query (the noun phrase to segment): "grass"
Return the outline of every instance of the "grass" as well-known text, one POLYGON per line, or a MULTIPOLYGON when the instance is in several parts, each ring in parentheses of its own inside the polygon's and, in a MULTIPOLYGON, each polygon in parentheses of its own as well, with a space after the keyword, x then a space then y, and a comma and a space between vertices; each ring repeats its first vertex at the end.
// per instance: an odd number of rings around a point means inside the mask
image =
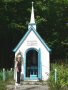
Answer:
MULTIPOLYGON (((68 65, 66 64, 60 64, 62 65, 56 64, 51 64, 51 71, 50 76, 48 82, 50 86, 50 90, 68 90, 68 65), (54 71, 55 67, 57 70, 57 80, 55 84, 54 75, 54 71)), ((4 72, 0 71, 0 90, 7 90, 6 85, 11 84, 11 83, 14 79, 13 78, 14 74, 13 70, 11 73, 8 69, 5 73, 6 77, 5 81, 3 81, 3 75, 2 77, 3 73, 4 72)), ((39 81, 42 82, 42 80, 39 81)))
POLYGON ((51 64, 51 70, 50 77, 48 81, 48 82, 51 88, 49 89, 52 90, 68 90, 68 68, 67 64, 63 65, 55 64, 51 64), (54 75, 54 71, 55 67, 57 70, 57 80, 55 84, 54 75))
POLYGON ((4 82, 3 79, 3 73, 4 72, 0 71, 0 90, 7 90, 6 86, 11 83, 14 79, 13 80, 14 72, 12 71, 7 70, 6 72, 5 70, 5 75, 6 77, 4 82))
POLYGON ((6 84, 4 81, 0 81, 0 90, 7 90, 6 85, 6 84))

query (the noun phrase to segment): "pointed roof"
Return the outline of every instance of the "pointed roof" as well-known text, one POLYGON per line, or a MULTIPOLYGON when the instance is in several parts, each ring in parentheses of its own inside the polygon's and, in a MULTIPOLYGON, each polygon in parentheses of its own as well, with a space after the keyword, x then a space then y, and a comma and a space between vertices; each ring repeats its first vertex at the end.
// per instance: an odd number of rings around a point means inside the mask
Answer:
POLYGON ((33 31, 37 37, 38 37, 41 42, 45 47, 48 51, 52 51, 51 50, 44 41, 38 33, 34 28, 32 25, 29 30, 28 30, 24 36, 23 38, 22 36, 22 38, 18 44, 13 50, 13 52, 16 52, 21 45, 27 37, 31 31, 33 31))
POLYGON ((28 30, 32 25, 35 29, 36 31, 36 26, 34 14, 34 10, 33 3, 35 2, 32 2, 32 8, 31 12, 30 23, 28 25, 28 30))
POLYGON ((31 15, 30 24, 35 23, 34 11, 33 4, 35 2, 32 2, 32 8, 31 15))
POLYGON ((27 37, 31 31, 33 31, 37 37, 38 37, 41 42, 45 47, 48 51, 52 51, 51 50, 44 41, 41 37, 36 30, 36 25, 35 21, 34 14, 33 2, 32 1, 32 6, 31 17, 30 22, 28 26, 28 30, 24 36, 23 38, 22 36, 22 38, 15 48, 14 47, 13 52, 16 52, 21 45, 27 37))

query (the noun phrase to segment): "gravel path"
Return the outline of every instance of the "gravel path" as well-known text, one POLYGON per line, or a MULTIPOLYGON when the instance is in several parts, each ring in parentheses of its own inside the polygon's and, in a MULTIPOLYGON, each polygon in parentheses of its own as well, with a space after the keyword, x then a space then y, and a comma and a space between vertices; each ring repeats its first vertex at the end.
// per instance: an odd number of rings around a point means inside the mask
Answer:
POLYGON ((7 88, 7 90, 49 90, 49 89, 48 85, 22 85, 18 86, 12 85, 8 85, 7 88))

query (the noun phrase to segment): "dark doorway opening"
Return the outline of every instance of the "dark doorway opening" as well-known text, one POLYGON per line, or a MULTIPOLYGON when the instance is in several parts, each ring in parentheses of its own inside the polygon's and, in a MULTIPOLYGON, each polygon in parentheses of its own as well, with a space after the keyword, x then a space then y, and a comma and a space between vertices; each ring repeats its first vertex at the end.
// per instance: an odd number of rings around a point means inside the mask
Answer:
POLYGON ((38 52, 36 50, 32 49, 30 50, 26 53, 26 77, 30 77, 30 75, 37 75, 38 78, 38 52))

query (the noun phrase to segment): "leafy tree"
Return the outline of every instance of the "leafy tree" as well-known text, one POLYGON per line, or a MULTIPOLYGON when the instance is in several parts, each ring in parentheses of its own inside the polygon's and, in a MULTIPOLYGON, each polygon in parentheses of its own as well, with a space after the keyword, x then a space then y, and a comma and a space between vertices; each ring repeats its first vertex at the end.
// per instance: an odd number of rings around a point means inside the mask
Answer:
MULTIPOLYGON (((52 50, 51 52, 51 56, 52 60, 55 59, 61 59, 65 58, 64 59, 68 58, 68 34, 67 36, 68 30, 67 32, 68 28, 68 0, 33 0, 35 4, 34 3, 35 13, 35 17, 37 25, 37 30, 44 40, 49 46, 52 50)), ((2 67, 13 67, 13 65, 12 60, 13 62, 14 56, 14 52, 13 54, 12 50, 17 44, 21 38, 25 33, 27 30, 27 26, 30 20, 31 10, 31 4, 32 0, 26 1, 28 0, 0 0, 0 37, 1 45, 0 43, 1 47, 0 49, 1 53, 0 55, 1 59, 0 59, 1 61, 0 66, 2 67), (3 62, 4 60, 4 64, 3 62), (11 65, 12 62, 12 66, 11 65)))

